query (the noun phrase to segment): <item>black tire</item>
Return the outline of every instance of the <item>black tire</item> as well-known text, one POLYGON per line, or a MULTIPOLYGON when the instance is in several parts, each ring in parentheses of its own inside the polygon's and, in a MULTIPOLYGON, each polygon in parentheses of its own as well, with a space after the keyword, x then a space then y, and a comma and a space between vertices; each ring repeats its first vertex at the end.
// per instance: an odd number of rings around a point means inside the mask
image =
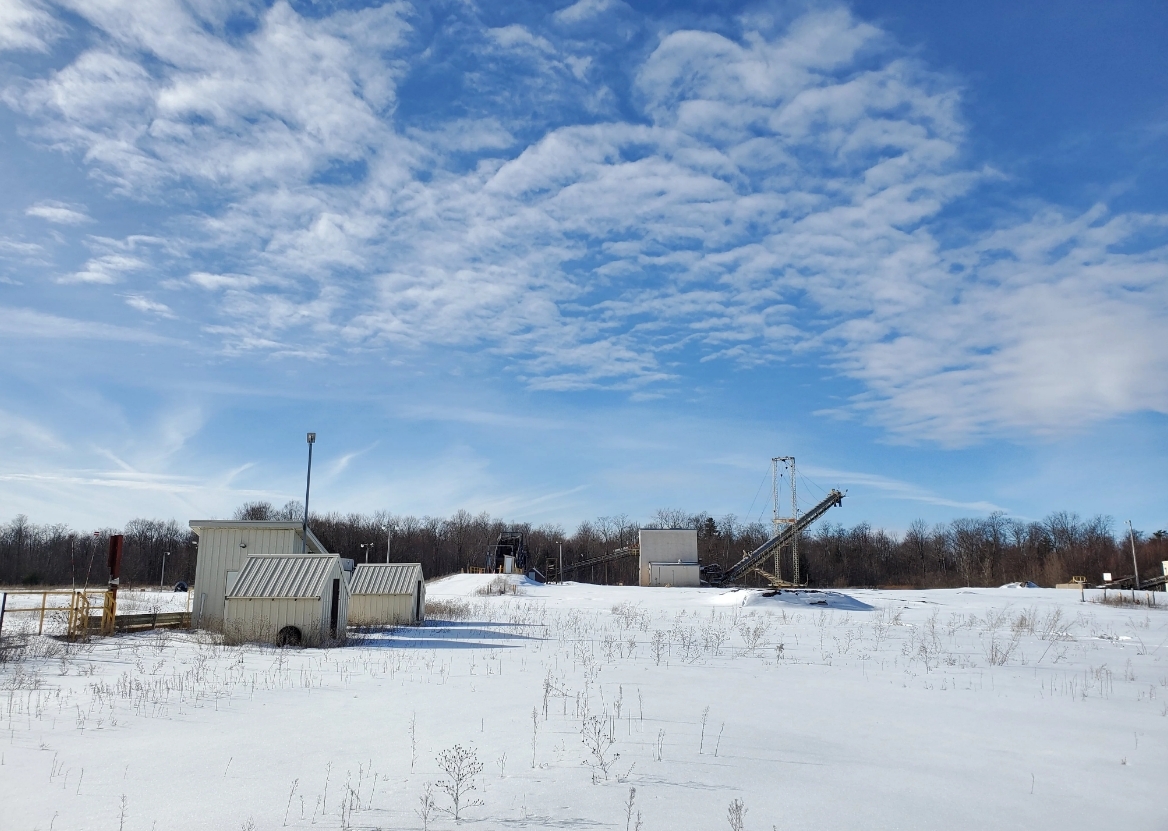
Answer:
POLYGON ((290 646, 300 646, 302 641, 302 633, 297 627, 291 626, 285 626, 278 631, 276 639, 277 645, 281 647, 290 646))
POLYGON ((188 587, 187 583, 183 581, 180 581, 174 585, 174 592, 188 592, 188 587))

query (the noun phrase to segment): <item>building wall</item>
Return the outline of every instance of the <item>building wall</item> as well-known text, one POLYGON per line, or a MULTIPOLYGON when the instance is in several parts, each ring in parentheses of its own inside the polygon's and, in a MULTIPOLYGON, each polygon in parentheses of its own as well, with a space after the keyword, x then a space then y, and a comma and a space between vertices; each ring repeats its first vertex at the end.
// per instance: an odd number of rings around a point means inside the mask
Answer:
POLYGON ((305 598, 226 598, 223 622, 224 631, 229 640, 274 643, 279 630, 285 626, 295 626, 301 630, 304 646, 315 646, 329 638, 328 625, 330 617, 332 580, 341 579, 337 627, 338 639, 344 639, 348 621, 350 599, 344 574, 339 564, 330 571, 324 584, 321 597, 305 598))
POLYGON ((415 594, 382 594, 354 595, 350 600, 350 623, 354 626, 380 626, 409 625, 414 624, 415 594))
POLYGON ((698 587, 700 583, 700 571, 697 563, 651 563, 649 586, 698 587))
MULTIPOLYGON (((228 573, 241 571, 247 555, 283 555, 301 553, 300 533, 297 528, 247 527, 242 525, 235 527, 204 527, 192 524, 199 536, 192 604, 192 625, 197 628, 214 628, 223 622, 228 573), (246 548, 239 547, 241 542, 246 544, 246 548)), ((310 532, 310 543, 314 540, 310 532)), ((323 551, 309 553, 328 553, 323 551)))
POLYGON ((349 602, 349 623, 354 626, 377 626, 412 625, 425 622, 425 582, 417 579, 413 592, 409 594, 369 594, 351 595, 349 602))
POLYGON ((641 529, 639 535, 640 585, 645 586, 651 585, 650 563, 698 563, 696 530, 663 530, 641 529))
POLYGON ((318 598, 302 599, 274 598, 233 598, 227 600, 223 627, 226 636, 230 641, 275 643, 277 634, 283 626, 295 626, 301 630, 304 645, 312 646, 320 643, 324 638, 328 618, 325 609, 325 602, 318 598))

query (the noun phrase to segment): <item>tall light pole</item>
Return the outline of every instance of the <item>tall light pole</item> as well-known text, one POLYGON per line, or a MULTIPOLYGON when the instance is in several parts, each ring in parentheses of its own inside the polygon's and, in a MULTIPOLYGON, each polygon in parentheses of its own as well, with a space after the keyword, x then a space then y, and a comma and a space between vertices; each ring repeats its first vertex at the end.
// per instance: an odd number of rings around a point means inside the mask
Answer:
POLYGON ((359 544, 359 548, 364 549, 365 553, 365 563, 368 564, 369 562, 369 556, 370 550, 374 543, 363 543, 359 544))
POLYGON ((1129 526, 1129 536, 1133 561, 1133 586, 1132 595, 1133 603, 1135 600, 1135 593, 1140 587, 1140 582, 1138 570, 1138 566, 1134 536, 1134 532, 1131 521, 1129 519, 1127 523, 1129 526))
POLYGON ((307 552, 307 524, 309 513, 309 503, 311 476, 312 450, 316 439, 316 434, 312 432, 307 433, 308 455, 308 464, 306 486, 306 493, 303 522, 302 523, 302 543, 303 551, 307 552))
POLYGON ((167 559, 166 558, 171 554, 168 551, 164 553, 162 560, 162 569, 160 579, 160 587, 163 587, 165 583, 165 571, 167 559))
POLYGON ((563 582, 563 568, 562 545, 562 541, 557 541, 559 551, 558 562, 558 581, 561 585, 563 582))
POLYGON ((387 522, 385 527, 387 532, 387 557, 386 561, 387 563, 391 562, 392 556, 392 539, 395 528, 395 524, 392 522, 387 522))

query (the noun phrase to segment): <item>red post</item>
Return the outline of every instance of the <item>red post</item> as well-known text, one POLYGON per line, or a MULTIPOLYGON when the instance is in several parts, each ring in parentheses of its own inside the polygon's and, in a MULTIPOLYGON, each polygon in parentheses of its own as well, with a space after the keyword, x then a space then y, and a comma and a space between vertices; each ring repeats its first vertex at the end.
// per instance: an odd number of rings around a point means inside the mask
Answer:
POLYGON ((102 625, 103 634, 112 635, 115 629, 116 615, 116 603, 118 587, 120 583, 120 573, 122 558, 124 535, 110 535, 107 562, 109 573, 109 580, 106 601, 104 605, 102 625))

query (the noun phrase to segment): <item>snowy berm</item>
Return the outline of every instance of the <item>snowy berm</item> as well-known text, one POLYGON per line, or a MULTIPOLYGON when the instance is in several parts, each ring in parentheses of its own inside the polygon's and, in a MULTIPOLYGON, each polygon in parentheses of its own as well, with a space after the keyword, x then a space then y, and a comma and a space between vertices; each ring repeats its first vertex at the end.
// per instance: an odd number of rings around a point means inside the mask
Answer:
POLYGON ((30 636, 0 664, 0 828, 130 831, 197 829, 616 829, 621 831, 823 829, 1168 829, 1168 609, 1111 606, 1070 591, 1018 588, 929 591, 766 592, 745 590, 538 585, 519 578, 483 593, 492 577, 461 575, 430 583, 426 626, 351 633, 346 645, 315 650, 222 644, 208 633, 160 631, 74 643, 30 636))

